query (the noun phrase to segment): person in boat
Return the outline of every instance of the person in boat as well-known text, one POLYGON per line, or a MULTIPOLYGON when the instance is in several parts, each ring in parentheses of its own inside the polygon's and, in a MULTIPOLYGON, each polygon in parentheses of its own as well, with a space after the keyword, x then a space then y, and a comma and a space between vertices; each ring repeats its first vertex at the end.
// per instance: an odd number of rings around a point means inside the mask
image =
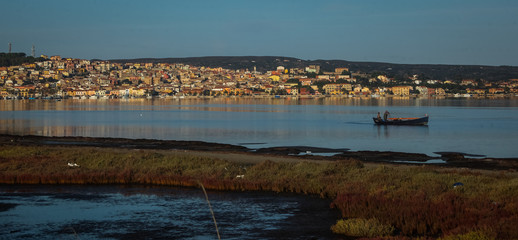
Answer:
POLYGON ((378 112, 377 117, 378 120, 381 120, 380 112, 378 112))
POLYGON ((389 114, 391 114, 387 111, 385 111, 384 115, 383 119, 384 117, 384 121, 387 121, 388 117, 389 114))

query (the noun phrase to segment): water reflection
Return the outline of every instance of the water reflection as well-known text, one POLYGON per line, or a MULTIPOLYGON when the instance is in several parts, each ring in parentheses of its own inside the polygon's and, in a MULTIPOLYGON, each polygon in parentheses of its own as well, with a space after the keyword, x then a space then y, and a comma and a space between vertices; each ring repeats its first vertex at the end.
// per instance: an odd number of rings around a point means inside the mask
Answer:
POLYGON ((390 138, 394 139, 407 138, 421 138, 429 136, 429 126, 408 126, 386 125, 373 125, 377 132, 379 138, 386 138, 386 139, 390 138))
POLYGON ((196 98, 174 99, 119 99, 95 100, 87 99, 83 100, 77 99, 70 99, 61 101, 49 100, 0 100, 0 111, 13 111, 52 110, 60 111, 67 110, 87 111, 134 110, 165 110, 185 108, 193 108, 202 107, 210 111, 213 106, 215 111, 222 111, 222 109, 231 109, 231 111, 246 109, 254 105, 278 106, 307 105, 350 106, 375 106, 384 107, 401 106, 424 107, 428 106, 489 107, 518 107, 518 98, 489 98, 483 99, 461 98, 449 98, 445 99, 435 98, 391 97, 381 97, 377 98, 365 97, 355 97, 353 98, 341 97, 300 98, 296 97, 288 97, 284 98, 196 98))
POLYGON ((59 101, 35 100, 0 101, 0 133, 23 135, 106 137, 141 138, 172 140, 196 140, 231 144, 248 143, 265 143, 262 147, 302 145, 315 147, 346 148, 353 150, 384 150, 432 154, 439 151, 466 152, 494 157, 517 157, 513 144, 516 137, 518 116, 518 99, 442 99, 382 98, 332 98, 274 98, 152 99, 68 100, 59 101), (414 117, 426 114, 430 116, 429 127, 399 126, 375 126, 372 121, 377 112, 389 111, 395 117, 414 117))

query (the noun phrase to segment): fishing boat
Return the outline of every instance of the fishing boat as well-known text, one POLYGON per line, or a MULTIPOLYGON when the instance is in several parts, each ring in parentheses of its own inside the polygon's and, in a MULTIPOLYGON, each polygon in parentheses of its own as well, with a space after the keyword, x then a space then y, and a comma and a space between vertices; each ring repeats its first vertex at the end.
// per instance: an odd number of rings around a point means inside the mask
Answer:
POLYGON ((423 126, 428 124, 428 119, 429 119, 428 115, 423 116, 425 117, 415 118, 388 118, 385 120, 379 117, 374 117, 373 119, 375 124, 380 125, 412 125, 423 126))

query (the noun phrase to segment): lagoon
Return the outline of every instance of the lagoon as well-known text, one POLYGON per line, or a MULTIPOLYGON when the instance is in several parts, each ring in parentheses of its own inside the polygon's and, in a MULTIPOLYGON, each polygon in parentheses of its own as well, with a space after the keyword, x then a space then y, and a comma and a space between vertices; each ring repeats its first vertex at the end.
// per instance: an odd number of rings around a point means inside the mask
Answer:
POLYGON ((492 99, 452 98, 448 99, 424 98, 326 98, 224 98, 146 99, 69 100, 0 100, 0 134, 56 136, 114 137, 119 138, 175 140, 194 140, 242 145, 252 149, 277 146, 304 146, 338 148, 345 148, 353 150, 394 151, 420 153, 436 156, 435 152, 461 152, 469 154, 503 158, 517 157, 518 153, 515 146, 518 141, 518 98, 498 98, 492 99), (416 117, 428 114, 430 118, 429 126, 378 126, 373 124, 372 117, 387 110, 395 117, 416 117))

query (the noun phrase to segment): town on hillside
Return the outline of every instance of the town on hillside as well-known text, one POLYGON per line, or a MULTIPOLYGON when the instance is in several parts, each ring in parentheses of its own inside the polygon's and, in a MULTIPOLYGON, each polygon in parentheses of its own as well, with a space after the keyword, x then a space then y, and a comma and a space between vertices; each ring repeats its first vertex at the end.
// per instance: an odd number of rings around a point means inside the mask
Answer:
POLYGON ((322 71, 318 65, 309 65, 303 68, 287 68, 281 65, 266 72, 260 72, 255 69, 236 69, 214 68, 175 63, 120 63, 68 58, 42 55, 37 61, 13 66, 0 67, 0 99, 97 99, 120 98, 170 98, 190 96, 207 97, 230 96, 335 96, 353 97, 362 96, 372 97, 399 96, 434 97, 438 96, 459 97, 518 96, 518 79, 503 79, 497 82, 489 82, 479 79, 440 80, 422 79, 419 75, 410 73, 406 79, 395 79, 378 72, 362 72, 344 67, 338 68, 330 72, 322 71))

